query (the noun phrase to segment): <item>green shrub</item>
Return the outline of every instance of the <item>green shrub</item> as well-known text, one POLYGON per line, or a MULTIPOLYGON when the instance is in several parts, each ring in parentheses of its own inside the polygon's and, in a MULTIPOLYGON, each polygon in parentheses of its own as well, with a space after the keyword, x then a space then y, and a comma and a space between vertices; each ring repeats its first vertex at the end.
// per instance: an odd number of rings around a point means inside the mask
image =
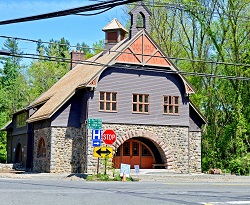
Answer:
POLYGON ((230 172, 234 174, 245 175, 249 175, 250 167, 250 153, 247 154, 243 157, 238 157, 234 159, 230 160, 229 165, 229 170, 232 171, 230 172))

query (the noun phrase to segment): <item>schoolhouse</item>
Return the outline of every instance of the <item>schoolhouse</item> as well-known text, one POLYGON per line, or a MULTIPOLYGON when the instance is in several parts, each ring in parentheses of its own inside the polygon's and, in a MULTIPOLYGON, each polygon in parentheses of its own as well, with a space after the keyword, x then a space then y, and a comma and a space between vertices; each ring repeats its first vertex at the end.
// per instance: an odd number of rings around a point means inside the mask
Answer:
MULTIPOLYGON (((81 52, 72 52, 72 66, 68 73, 27 107, 13 114, 12 121, 4 128, 7 132, 7 162, 12 163, 18 163, 25 169, 39 172, 62 173, 72 173, 79 172, 92 173, 98 160, 93 154, 94 148, 93 143, 92 130, 88 128, 88 119, 100 119, 102 123, 102 131, 109 129, 116 133, 117 139, 110 147, 113 149, 112 158, 115 168, 119 168, 121 163, 130 164, 132 169, 136 164, 142 169, 162 168, 175 172, 201 172, 201 147, 202 125, 206 124, 206 120, 188 97, 196 91, 183 75, 177 73, 178 69, 151 37, 149 20, 151 12, 141 3, 130 12, 131 20, 131 26, 128 32, 116 18, 103 28, 105 35, 105 47, 104 51, 86 60, 81 52)), ((101 140, 101 145, 105 144, 101 140)))

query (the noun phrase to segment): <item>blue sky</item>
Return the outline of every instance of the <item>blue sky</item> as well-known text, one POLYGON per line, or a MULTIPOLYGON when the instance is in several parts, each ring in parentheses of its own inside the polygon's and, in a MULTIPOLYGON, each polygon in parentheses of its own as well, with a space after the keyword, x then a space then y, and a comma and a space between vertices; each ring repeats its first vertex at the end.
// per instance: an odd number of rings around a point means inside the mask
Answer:
MULTIPOLYGON (((94 42, 104 39, 104 33, 101 29, 108 24, 113 18, 117 18, 121 23, 125 24, 126 22, 124 7, 120 6, 98 15, 92 16, 81 16, 73 15, 30 22, 25 22, 6 25, 0 25, 0 35, 30 39, 48 41, 51 39, 58 40, 63 37, 69 41, 71 45, 75 45, 79 42, 80 43, 85 42, 91 47, 94 42)), ((67 9, 79 7, 96 3, 99 1, 79 0, 0 0, 0 21, 24 17, 67 9)), ((19 41, 19 48, 25 53, 35 53, 36 44, 23 41, 19 41)), ((0 49, 3 49, 3 43, 6 39, 0 37, 0 49)))

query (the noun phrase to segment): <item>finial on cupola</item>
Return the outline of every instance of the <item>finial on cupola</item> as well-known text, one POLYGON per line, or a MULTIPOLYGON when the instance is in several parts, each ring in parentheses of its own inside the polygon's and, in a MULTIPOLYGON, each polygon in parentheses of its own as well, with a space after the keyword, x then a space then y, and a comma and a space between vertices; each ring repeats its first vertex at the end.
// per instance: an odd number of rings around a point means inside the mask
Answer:
POLYGON ((148 9, 144 4, 142 1, 140 2, 138 2, 135 8, 129 12, 129 13, 131 17, 130 35, 130 39, 131 38, 142 29, 145 29, 149 34, 150 32, 150 19, 151 13, 148 9))

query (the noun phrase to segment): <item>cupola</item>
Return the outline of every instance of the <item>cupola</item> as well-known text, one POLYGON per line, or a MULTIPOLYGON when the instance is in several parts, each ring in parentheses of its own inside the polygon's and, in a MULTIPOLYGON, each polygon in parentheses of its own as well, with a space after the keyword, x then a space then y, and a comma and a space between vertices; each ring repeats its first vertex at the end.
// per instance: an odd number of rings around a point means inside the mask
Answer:
POLYGON ((128 32, 119 21, 115 18, 107 25, 102 29, 105 33, 105 48, 104 48, 106 51, 113 47, 115 44, 123 40, 128 32))

